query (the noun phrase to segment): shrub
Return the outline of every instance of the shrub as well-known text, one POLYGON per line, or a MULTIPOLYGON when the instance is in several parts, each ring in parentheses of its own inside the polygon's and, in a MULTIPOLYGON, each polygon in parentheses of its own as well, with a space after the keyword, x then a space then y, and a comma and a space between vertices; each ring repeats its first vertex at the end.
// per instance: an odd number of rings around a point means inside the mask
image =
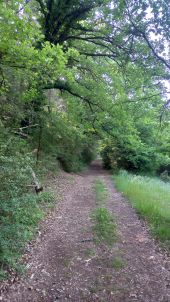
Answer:
POLYGON ((20 268, 19 259, 24 248, 25 243, 31 239, 36 230, 36 227, 39 221, 43 217, 44 213, 41 204, 46 202, 47 203, 51 202, 54 198, 51 193, 47 192, 37 195, 32 193, 32 169, 34 165, 34 160, 29 154, 29 149, 27 148, 27 155, 25 151, 26 145, 20 138, 9 136, 6 141, 1 132, 0 164, 1 168, 0 181, 0 227, 0 267, 1 265, 0 276, 1 279, 8 275, 9 268, 10 269, 18 270, 20 268))
POLYGON ((111 169, 115 172, 119 170, 120 169, 125 169, 129 171, 155 174, 157 170, 158 171, 162 171, 163 172, 161 167, 165 167, 163 164, 166 160, 165 156, 161 155, 160 154, 156 152, 155 148, 150 147, 143 144, 140 144, 135 146, 128 144, 115 146, 113 143, 112 145, 108 145, 102 150, 101 154, 105 168, 110 169, 111 169))

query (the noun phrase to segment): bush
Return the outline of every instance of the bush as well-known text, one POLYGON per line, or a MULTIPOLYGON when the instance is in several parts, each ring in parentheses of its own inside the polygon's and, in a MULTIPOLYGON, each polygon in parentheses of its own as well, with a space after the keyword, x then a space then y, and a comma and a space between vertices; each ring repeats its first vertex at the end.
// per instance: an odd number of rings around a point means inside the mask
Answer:
POLYGON ((8 276, 9 269, 19 270, 20 266, 18 261, 24 248, 25 243, 31 239, 36 230, 36 227, 39 221, 44 215, 42 204, 51 202, 54 198, 48 191, 38 195, 32 193, 32 169, 34 166, 34 160, 29 154, 29 150, 25 142, 18 138, 11 136, 4 136, 2 131, 0 137, 1 142, 0 155, 0 164, 1 168, 0 181, 0 256, 0 264, 1 268, 0 273, 0 279, 8 276))
POLYGON ((0 178, 0 201, 19 196, 21 196, 27 192, 28 192, 32 180, 31 171, 30 167, 32 166, 32 160, 30 157, 17 153, 19 154, 5 156, 1 155, 0 158, 1 171, 0 178))
POLYGON ((166 161, 161 160, 163 161, 160 163, 160 165, 157 170, 157 174, 160 175, 166 171, 167 171, 168 175, 170 175, 170 165, 169 161, 170 161, 168 158, 166 161))
POLYGON ((157 170, 158 171, 161 171, 163 166, 164 167, 166 166, 162 164, 164 163, 166 159, 164 156, 157 153, 155 149, 147 146, 145 145, 136 146, 128 145, 120 146, 108 145, 102 150, 101 154, 105 168, 110 169, 111 169, 115 172, 119 170, 120 169, 125 169, 129 171, 135 172, 155 174, 157 170))
POLYGON ((107 146, 102 150, 101 155, 103 161, 103 165, 105 169, 111 169, 115 171, 117 170, 118 166, 118 156, 116 148, 114 148, 110 146, 107 146))
POLYGON ((17 269, 17 263, 26 242, 31 239, 35 231, 35 227, 40 219, 43 217, 43 213, 38 203, 38 199, 36 195, 32 194, 27 194, 22 197, 15 198, 4 201, 6 202, 1 202, 0 206, 1 216, 0 246, 0 259, 1 267, 8 270, 8 267, 13 267, 11 268, 17 269))
POLYGON ((84 144, 78 146, 80 147, 76 149, 76 148, 72 151, 69 149, 62 150, 62 152, 60 156, 59 154, 57 158, 61 164, 63 169, 67 172, 76 172, 80 171, 92 161, 95 157, 95 153, 93 148, 92 147, 84 146, 84 144))
POLYGON ((81 153, 81 159, 84 164, 90 164, 95 158, 95 146, 92 144, 93 145, 89 146, 88 145, 84 147, 81 153))
MULTIPOLYGON (((49 162, 54 162, 51 166, 57 168, 57 163, 55 163, 55 159, 59 161, 63 169, 68 172, 75 172, 80 171, 83 167, 91 162, 94 158, 94 143, 92 139, 91 134, 88 136, 83 133, 82 129, 76 127, 66 118, 65 114, 52 113, 47 121, 48 121, 48 128, 45 124, 42 128, 42 132, 40 145, 39 160, 44 164, 45 159, 49 157, 49 162)), ((39 136, 39 130, 35 128, 34 133, 33 147, 37 149, 37 143, 39 136)))

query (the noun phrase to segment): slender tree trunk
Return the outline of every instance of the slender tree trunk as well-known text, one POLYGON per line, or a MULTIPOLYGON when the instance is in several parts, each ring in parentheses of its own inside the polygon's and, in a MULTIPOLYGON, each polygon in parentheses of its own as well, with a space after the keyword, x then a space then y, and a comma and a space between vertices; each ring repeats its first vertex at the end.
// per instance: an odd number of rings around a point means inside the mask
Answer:
POLYGON ((38 165, 40 154, 41 146, 42 132, 42 127, 40 124, 39 132, 38 141, 37 152, 36 161, 36 165, 38 165))

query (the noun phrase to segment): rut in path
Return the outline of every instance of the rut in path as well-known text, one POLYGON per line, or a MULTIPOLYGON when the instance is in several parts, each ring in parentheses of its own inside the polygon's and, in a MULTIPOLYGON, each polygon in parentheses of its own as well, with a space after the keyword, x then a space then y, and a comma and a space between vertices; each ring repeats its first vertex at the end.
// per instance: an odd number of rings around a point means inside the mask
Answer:
MULTIPOLYGON (((46 302, 69 301, 80 302, 78 301, 125 302, 131 302, 135 301, 142 302, 166 302, 170 301, 170 266, 168 258, 164 256, 149 234, 147 229, 137 216, 126 200, 114 188, 110 175, 106 172, 96 163, 85 173, 73 176, 75 181, 66 186, 63 196, 63 200, 57 205, 51 218, 46 221, 41 227, 41 235, 37 238, 36 242, 30 252, 30 256, 27 265, 28 271, 25 277, 12 285, 0 296, 0 300, 6 302, 46 302), (90 217, 92 211, 95 207, 95 197, 92 187, 96 178, 101 179, 107 188, 108 192, 108 201, 106 205, 111 213, 113 212, 117 225, 118 238, 112 248, 103 244, 97 245, 93 242, 92 223, 90 217), (120 268, 113 265, 114 260, 120 258, 123 264, 120 268)), ((65 181, 61 178, 61 182, 65 181)))

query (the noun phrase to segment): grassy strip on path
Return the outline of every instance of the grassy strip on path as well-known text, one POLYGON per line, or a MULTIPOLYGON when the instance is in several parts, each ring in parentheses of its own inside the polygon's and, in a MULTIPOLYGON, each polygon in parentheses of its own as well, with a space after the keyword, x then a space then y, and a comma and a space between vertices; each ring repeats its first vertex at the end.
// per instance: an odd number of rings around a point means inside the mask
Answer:
POLYGON ((170 184, 162 181, 156 178, 146 177, 137 175, 133 175, 124 171, 120 171, 118 175, 112 177, 118 190, 124 194, 132 204, 133 206, 142 217, 147 219, 155 236, 159 238, 163 242, 170 246, 170 184))
POLYGON ((107 196, 107 191, 103 183, 98 178, 95 183, 94 188, 96 196, 96 203, 97 207, 92 213, 92 219, 94 223, 94 227, 93 229, 95 233, 97 242, 101 242, 102 241, 109 245, 112 245, 115 240, 116 237, 115 230, 116 229, 113 217, 112 216, 108 210, 103 206, 105 204, 107 196))
POLYGON ((97 206, 101 206, 105 204, 106 203, 107 195, 107 190, 103 183, 100 179, 98 179, 95 181, 94 188, 94 189, 96 197, 96 204, 97 206))

